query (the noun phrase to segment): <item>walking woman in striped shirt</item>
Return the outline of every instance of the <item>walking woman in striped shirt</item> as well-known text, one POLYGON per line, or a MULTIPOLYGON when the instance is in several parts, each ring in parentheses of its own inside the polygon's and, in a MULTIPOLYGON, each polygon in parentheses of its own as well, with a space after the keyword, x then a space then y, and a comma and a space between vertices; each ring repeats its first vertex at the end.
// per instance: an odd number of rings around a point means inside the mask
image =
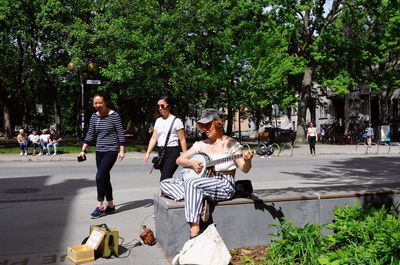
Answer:
POLYGON ((185 168, 183 171, 187 173, 182 179, 174 178, 163 180, 160 184, 161 194, 177 201, 184 200, 185 212, 185 217, 190 226, 190 237, 192 238, 200 234, 200 220, 207 223, 209 212, 208 200, 217 201, 230 199, 235 194, 235 180, 234 178, 237 167, 246 174, 251 168, 252 152, 242 150, 242 146, 234 139, 228 136, 224 135, 222 130, 224 123, 218 111, 213 109, 206 109, 197 123, 198 128, 204 132, 208 139, 201 141, 195 142, 191 148, 180 156, 177 160, 177 164, 185 168), (213 161, 219 159, 223 162, 214 166, 213 170, 208 173, 206 177, 200 177, 196 175, 203 171, 204 164, 192 157, 196 155, 205 153, 213 161))
POLYGON ((96 176, 97 194, 97 206, 94 211, 90 214, 92 218, 98 218, 106 214, 110 214, 115 212, 115 206, 113 202, 113 192, 110 177, 110 172, 116 160, 123 160, 125 156, 125 145, 126 145, 123 126, 120 116, 116 111, 112 110, 107 107, 107 99, 104 94, 97 93, 93 98, 93 105, 96 112, 92 114, 90 121, 89 126, 80 154, 80 156, 84 159, 87 147, 92 143, 96 141, 96 158, 97 172, 96 176), (104 200, 107 199, 107 205, 104 209, 104 200))

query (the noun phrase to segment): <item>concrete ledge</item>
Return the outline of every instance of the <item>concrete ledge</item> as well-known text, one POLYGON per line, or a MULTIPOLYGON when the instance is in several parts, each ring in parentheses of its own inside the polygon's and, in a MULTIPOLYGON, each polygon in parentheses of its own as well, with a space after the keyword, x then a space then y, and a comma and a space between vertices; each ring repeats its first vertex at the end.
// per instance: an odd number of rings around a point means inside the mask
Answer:
MULTIPOLYGON (((377 206, 400 202, 400 183, 392 183, 357 186, 353 185, 333 186, 326 186, 306 188, 271 189, 263 190, 255 190, 253 196, 249 199, 240 198, 217 203, 211 207, 211 217, 209 223, 201 225, 205 228, 210 223, 215 222, 218 230, 229 249, 250 246, 266 245, 274 239, 271 234, 276 232, 276 228, 269 225, 279 224, 283 217, 291 219, 296 226, 303 226, 308 223, 325 224, 331 222, 333 215, 333 208, 353 204, 357 201, 361 201, 361 206, 371 203, 377 206)), ((156 237, 158 242, 168 256, 173 256, 179 252, 183 245, 189 238, 189 226, 184 219, 184 207, 182 202, 178 202, 154 195, 156 237)))

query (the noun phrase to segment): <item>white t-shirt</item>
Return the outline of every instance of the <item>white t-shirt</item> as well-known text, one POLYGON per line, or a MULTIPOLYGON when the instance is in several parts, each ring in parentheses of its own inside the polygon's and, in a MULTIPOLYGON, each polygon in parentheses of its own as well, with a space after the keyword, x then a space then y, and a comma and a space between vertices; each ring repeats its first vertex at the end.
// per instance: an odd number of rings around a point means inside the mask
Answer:
MULTIPOLYGON (((174 115, 170 115, 167 119, 162 119, 164 118, 160 117, 156 120, 154 128, 157 132, 157 146, 160 147, 164 147, 166 138, 171 124, 175 117, 174 115)), ((182 121, 178 117, 174 122, 169 139, 167 146, 170 147, 174 147, 179 146, 179 138, 177 133, 178 131, 179 130, 184 128, 182 121)))
POLYGON ((40 141, 47 142, 48 142, 49 138, 50 138, 50 134, 41 134, 40 137, 40 141))
POLYGON ((39 141, 40 138, 39 135, 30 134, 28 137, 29 140, 33 142, 34 141, 39 141))

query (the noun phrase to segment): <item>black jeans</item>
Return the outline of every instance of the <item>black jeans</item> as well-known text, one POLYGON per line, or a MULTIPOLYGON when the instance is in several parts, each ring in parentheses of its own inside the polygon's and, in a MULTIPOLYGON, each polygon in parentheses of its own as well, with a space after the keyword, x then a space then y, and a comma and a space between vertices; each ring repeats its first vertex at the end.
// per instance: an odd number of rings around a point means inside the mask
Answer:
POLYGON ((117 159, 118 155, 117 151, 113 152, 96 152, 96 158, 97 172, 96 176, 97 192, 97 201, 104 201, 104 197, 108 201, 113 201, 113 192, 111 183, 110 178, 110 172, 117 159))
MULTIPOLYGON (((165 179, 170 178, 172 178, 178 166, 176 163, 176 159, 180 156, 180 150, 181 150, 180 146, 175 146, 177 147, 166 147, 163 164, 160 170, 161 172, 160 182, 165 179)), ((158 147, 157 149, 160 156, 161 150, 162 148, 158 147)))
POLYGON ((316 136, 309 136, 308 140, 309 142, 310 152, 311 154, 315 154, 315 150, 316 136))

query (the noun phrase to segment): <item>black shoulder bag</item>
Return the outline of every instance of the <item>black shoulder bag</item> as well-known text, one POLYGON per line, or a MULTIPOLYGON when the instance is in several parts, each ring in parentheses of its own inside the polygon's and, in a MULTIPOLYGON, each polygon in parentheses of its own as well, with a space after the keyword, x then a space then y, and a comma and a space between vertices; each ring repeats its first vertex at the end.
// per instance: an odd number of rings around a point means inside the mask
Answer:
POLYGON ((152 169, 150 173, 155 169, 160 170, 162 167, 164 162, 164 158, 166 150, 166 149, 169 139, 173 125, 175 121, 176 117, 175 117, 172 122, 169 129, 164 146, 165 147, 162 147, 160 152, 159 155, 160 156, 153 157, 152 161, 153 165, 152 169))

